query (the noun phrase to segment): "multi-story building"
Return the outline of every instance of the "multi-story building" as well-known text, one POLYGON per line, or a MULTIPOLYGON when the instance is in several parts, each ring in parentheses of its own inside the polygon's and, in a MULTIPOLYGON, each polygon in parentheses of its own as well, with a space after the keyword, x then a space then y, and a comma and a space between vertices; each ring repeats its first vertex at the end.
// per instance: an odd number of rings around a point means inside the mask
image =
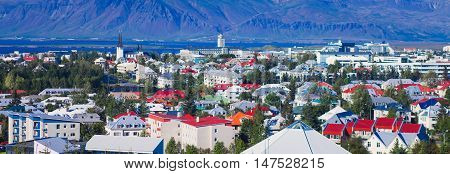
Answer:
POLYGON ((147 132, 151 137, 158 138, 163 138, 166 146, 172 137, 176 142, 180 142, 183 149, 188 145, 193 145, 199 148, 206 149, 213 149, 216 142, 223 142, 226 148, 234 141, 235 134, 237 133, 235 128, 230 125, 230 121, 216 117, 210 116, 202 118, 195 118, 190 115, 178 116, 174 115, 156 114, 150 114, 148 118, 146 118, 147 124, 147 132))
POLYGON ((237 132, 236 128, 230 125, 230 121, 216 117, 209 116, 207 117, 199 118, 182 121, 181 128, 182 139, 181 144, 184 149, 188 145, 192 145, 199 148, 206 149, 213 149, 216 142, 223 142, 225 147, 229 147, 231 143, 233 143, 237 132))
POLYGON ((145 129, 145 124, 144 120, 143 120, 132 112, 128 112, 128 113, 117 115, 112 122, 108 122, 106 126, 105 127, 107 134, 107 135, 114 136, 140 136, 141 134, 145 129))
POLYGON ((147 134, 154 138, 162 138, 164 139, 165 147, 170 140, 172 137, 176 142, 180 142, 182 141, 181 136, 181 122, 185 120, 195 119, 191 115, 177 116, 177 115, 155 114, 150 114, 146 119, 146 125, 147 129, 146 130, 147 134))
POLYGON ((8 143, 16 143, 38 139, 52 137, 57 137, 66 138, 69 140, 80 140, 80 123, 76 120, 69 118, 56 116, 52 116, 44 114, 19 113, 7 111, 0 111, 0 115, 1 114, 8 116, 8 129, 9 133, 8 138, 8 143))
POLYGON ((205 75, 204 80, 204 84, 209 87, 214 87, 214 85, 223 84, 232 84, 237 85, 242 83, 242 79, 241 75, 231 71, 217 70, 211 70, 204 73, 205 75))
POLYGON ((67 94, 75 92, 80 92, 81 90, 82 89, 72 88, 49 88, 45 89, 37 95, 47 95, 54 96, 67 94))

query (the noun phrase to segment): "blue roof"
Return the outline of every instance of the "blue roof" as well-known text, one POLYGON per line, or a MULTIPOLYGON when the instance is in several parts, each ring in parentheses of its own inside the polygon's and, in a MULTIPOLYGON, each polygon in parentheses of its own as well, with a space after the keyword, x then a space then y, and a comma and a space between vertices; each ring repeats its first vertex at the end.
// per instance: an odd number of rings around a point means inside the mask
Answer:
POLYGON ((338 118, 347 117, 352 115, 354 114, 350 111, 346 111, 348 112, 344 112, 336 114, 336 115, 338 118))
POLYGON ((424 102, 420 103, 419 104, 419 105, 421 109, 425 109, 429 107, 429 106, 433 106, 438 102, 437 100, 433 98, 434 99, 430 99, 424 102))
POLYGON ((70 118, 58 116, 54 116, 45 114, 31 113, 23 113, 8 111, 0 111, 0 115, 1 114, 5 115, 9 117, 16 116, 28 118, 40 118, 44 120, 52 120, 68 122, 76 122, 78 123, 80 121, 70 118))

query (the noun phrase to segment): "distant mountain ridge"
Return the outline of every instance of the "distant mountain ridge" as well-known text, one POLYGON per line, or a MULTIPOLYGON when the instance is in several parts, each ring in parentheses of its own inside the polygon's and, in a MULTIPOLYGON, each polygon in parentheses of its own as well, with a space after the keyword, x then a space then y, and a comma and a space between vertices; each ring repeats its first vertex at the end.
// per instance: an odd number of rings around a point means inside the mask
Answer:
POLYGON ((129 38, 138 38, 156 40, 166 40, 210 38, 219 33, 225 33, 226 38, 241 39, 257 39, 275 41, 286 41, 316 39, 333 39, 337 38, 350 39, 418 41, 450 41, 450 0, 257 0, 109 0, 0 0, 0 37, 24 36, 28 37, 99 38, 114 38, 120 30, 129 38))

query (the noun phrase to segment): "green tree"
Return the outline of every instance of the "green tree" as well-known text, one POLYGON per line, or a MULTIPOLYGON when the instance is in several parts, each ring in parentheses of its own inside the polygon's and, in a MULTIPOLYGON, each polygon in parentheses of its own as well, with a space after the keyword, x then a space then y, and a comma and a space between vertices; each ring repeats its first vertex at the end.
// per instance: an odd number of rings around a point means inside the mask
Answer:
POLYGON ((390 118, 395 118, 396 116, 396 109, 392 108, 389 108, 387 117, 390 118))
POLYGON ((240 100, 247 100, 248 101, 252 99, 252 96, 250 92, 244 92, 240 94, 239 97, 240 100))
POLYGON ((341 142, 341 146, 348 151, 353 154, 366 154, 370 153, 368 151, 363 144, 363 140, 359 137, 351 137, 341 142))
POLYGON ((1 128, 0 133, 1 131, 0 138, 0 142, 3 142, 8 141, 8 117, 4 115, 0 115, 0 122, 4 124, 1 125, 1 128))
POLYGON ((308 125, 312 128, 316 130, 320 130, 320 122, 318 119, 319 113, 318 115, 317 110, 314 106, 313 107, 311 102, 308 102, 307 104, 303 106, 301 119, 304 123, 308 125))
POLYGON ((407 149, 404 148, 400 146, 398 140, 396 140, 393 148, 390 152, 392 154, 407 154, 407 149))
POLYGON ((280 102, 280 97, 278 96, 274 93, 269 93, 265 98, 265 103, 271 106, 276 106, 274 107, 280 108, 281 100, 280 102))
POLYGON ((168 143, 166 148, 165 151, 166 154, 176 154, 180 153, 178 151, 177 145, 174 138, 172 136, 168 143))
POLYGON ((87 141, 91 139, 94 135, 102 135, 106 134, 105 125, 104 123, 96 123, 92 124, 81 124, 80 127, 80 133, 82 141, 87 141))
POLYGON ((439 149, 434 140, 430 139, 429 141, 420 141, 420 142, 415 144, 411 149, 411 153, 416 154, 436 154, 440 153, 439 149))
POLYGON ((216 154, 226 154, 227 152, 227 151, 226 147, 225 147, 223 142, 216 142, 213 149, 213 153, 216 154))
POLYGON ((185 154, 199 154, 199 149, 192 145, 187 145, 185 149, 186 149, 185 152, 185 154))
POLYGON ((363 118, 364 118, 368 119, 370 115, 372 106, 372 103, 370 95, 367 90, 364 87, 360 86, 362 87, 358 87, 358 88, 352 96, 352 103, 351 108, 353 112, 359 115, 363 118))
POLYGON ((234 154, 239 154, 247 149, 247 146, 244 141, 239 138, 236 138, 236 139, 234 147, 234 154))

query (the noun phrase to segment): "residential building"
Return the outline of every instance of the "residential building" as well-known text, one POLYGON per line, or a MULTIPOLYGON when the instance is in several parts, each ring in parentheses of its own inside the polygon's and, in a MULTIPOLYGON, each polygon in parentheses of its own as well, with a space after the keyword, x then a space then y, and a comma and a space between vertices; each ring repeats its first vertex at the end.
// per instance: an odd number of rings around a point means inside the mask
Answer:
POLYGON ((139 117, 133 112, 130 112, 126 113, 120 114, 114 118, 112 122, 107 122, 105 129, 107 133, 107 135, 114 136, 141 136, 141 135, 145 129, 145 124, 144 120, 139 117))
POLYGON ((91 153, 98 154, 164 154, 164 140, 161 138, 143 137, 121 136, 112 136, 98 135, 94 135, 86 144, 85 150, 91 153))
POLYGON ((64 139, 59 137, 56 137, 52 138, 47 138, 36 140, 34 140, 34 154, 59 154, 70 153, 81 150, 79 145, 77 145, 73 144, 66 139, 64 139))
POLYGON ((45 89, 37 95, 41 95, 41 96, 45 95, 56 96, 61 95, 68 94, 76 92, 80 92, 81 90, 82 89, 72 88, 49 88, 45 89))
POLYGON ((204 73, 204 84, 209 87, 214 87, 214 85, 221 84, 232 84, 237 85, 242 83, 242 79, 241 75, 231 71, 221 70, 209 70, 204 73))
POLYGON ((298 121, 288 127, 260 142, 241 153, 242 154, 349 154, 349 152, 343 148, 319 133, 302 122, 298 121))
POLYGON ((216 117, 210 116, 206 117, 187 120, 182 121, 181 128, 182 139, 181 144, 184 149, 188 145, 192 145, 199 148, 206 149, 213 149, 215 144, 218 142, 222 142, 225 147, 229 147, 234 141, 237 131, 234 127, 230 126, 230 121, 216 117))
POLYGON ((8 116, 8 133, 9 131, 8 140, 9 144, 22 142, 51 137, 57 137, 66 138, 69 140, 80 141, 80 123, 76 120, 69 118, 56 116, 52 116, 44 114, 20 113, 8 111, 0 111, 0 115, 1 114, 8 116))

